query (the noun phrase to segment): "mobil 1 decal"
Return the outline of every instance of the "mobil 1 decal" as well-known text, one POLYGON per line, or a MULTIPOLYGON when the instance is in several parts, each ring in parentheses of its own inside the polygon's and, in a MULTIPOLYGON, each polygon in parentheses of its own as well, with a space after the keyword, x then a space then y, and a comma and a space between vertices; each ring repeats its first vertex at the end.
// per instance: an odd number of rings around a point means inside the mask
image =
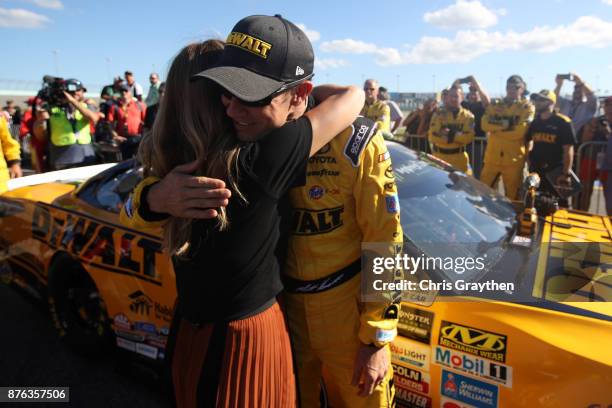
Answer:
POLYGON ((406 304, 402 304, 399 315, 398 324, 398 331, 400 335, 426 344, 430 344, 434 314, 428 311, 412 307, 406 304))
POLYGON ((443 320, 441 323, 438 341, 438 345, 465 353, 471 354, 475 356, 492 360, 503 363, 506 361, 507 340, 507 336, 492 332, 443 320))

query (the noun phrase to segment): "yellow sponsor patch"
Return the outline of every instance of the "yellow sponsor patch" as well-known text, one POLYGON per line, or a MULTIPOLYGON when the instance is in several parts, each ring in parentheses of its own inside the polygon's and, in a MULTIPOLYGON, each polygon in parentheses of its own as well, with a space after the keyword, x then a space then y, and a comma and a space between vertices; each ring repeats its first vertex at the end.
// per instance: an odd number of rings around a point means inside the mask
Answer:
POLYGON ((226 41, 226 45, 231 46, 235 46, 244 49, 265 59, 267 59, 268 55, 268 51, 272 48, 272 45, 268 43, 256 38, 243 33, 235 32, 231 32, 228 36, 226 41))

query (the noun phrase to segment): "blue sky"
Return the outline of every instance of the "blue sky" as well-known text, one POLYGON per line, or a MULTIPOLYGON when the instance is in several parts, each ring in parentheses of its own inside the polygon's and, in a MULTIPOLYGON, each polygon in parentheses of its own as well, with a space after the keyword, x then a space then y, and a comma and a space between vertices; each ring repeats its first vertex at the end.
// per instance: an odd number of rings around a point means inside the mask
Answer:
MULTIPOLYGON (((345 84, 361 84, 364 78, 373 77, 392 90, 427 92, 447 86, 456 78, 474 74, 491 94, 498 94, 509 75, 518 73, 527 81, 530 91, 554 87, 554 74, 574 71, 603 93, 612 94, 612 0, 537 0, 525 1, 477 0, 313 1, 250 0, 246 1, 152 1, 0 0, 0 26, 4 55, 0 77, 4 79, 39 80, 45 73, 79 78, 86 84, 103 84, 126 69, 134 71, 138 81, 146 87, 149 72, 156 70, 163 76, 173 55, 187 42, 215 37, 224 39, 238 19, 251 14, 280 14, 294 22, 302 24, 313 41, 317 61, 315 81, 345 84)), ((563 91, 572 91, 568 85, 563 91)))

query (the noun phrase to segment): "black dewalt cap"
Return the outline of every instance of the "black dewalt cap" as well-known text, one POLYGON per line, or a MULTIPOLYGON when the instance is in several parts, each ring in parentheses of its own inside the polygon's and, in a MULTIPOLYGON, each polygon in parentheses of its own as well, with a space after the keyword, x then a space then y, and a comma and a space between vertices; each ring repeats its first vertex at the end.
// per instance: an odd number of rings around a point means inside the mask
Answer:
POLYGON ((283 90, 298 82, 313 77, 314 52, 310 41, 304 32, 294 24, 278 15, 272 16, 255 15, 244 18, 236 24, 227 38, 226 45, 219 63, 214 67, 201 72, 195 76, 212 80, 240 99, 250 102, 258 101, 283 90))

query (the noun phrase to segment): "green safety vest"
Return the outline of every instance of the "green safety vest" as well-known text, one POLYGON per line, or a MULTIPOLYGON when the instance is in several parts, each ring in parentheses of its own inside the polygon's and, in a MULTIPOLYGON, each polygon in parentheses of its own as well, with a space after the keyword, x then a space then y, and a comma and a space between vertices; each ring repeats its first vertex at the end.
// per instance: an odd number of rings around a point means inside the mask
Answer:
POLYGON ((89 120, 82 115, 80 111, 76 110, 74 113, 75 120, 72 121, 67 118, 64 110, 58 107, 52 107, 50 114, 50 121, 51 143, 54 145, 59 147, 72 145, 76 143, 81 144, 90 144, 92 140, 90 132, 90 125, 89 120))

